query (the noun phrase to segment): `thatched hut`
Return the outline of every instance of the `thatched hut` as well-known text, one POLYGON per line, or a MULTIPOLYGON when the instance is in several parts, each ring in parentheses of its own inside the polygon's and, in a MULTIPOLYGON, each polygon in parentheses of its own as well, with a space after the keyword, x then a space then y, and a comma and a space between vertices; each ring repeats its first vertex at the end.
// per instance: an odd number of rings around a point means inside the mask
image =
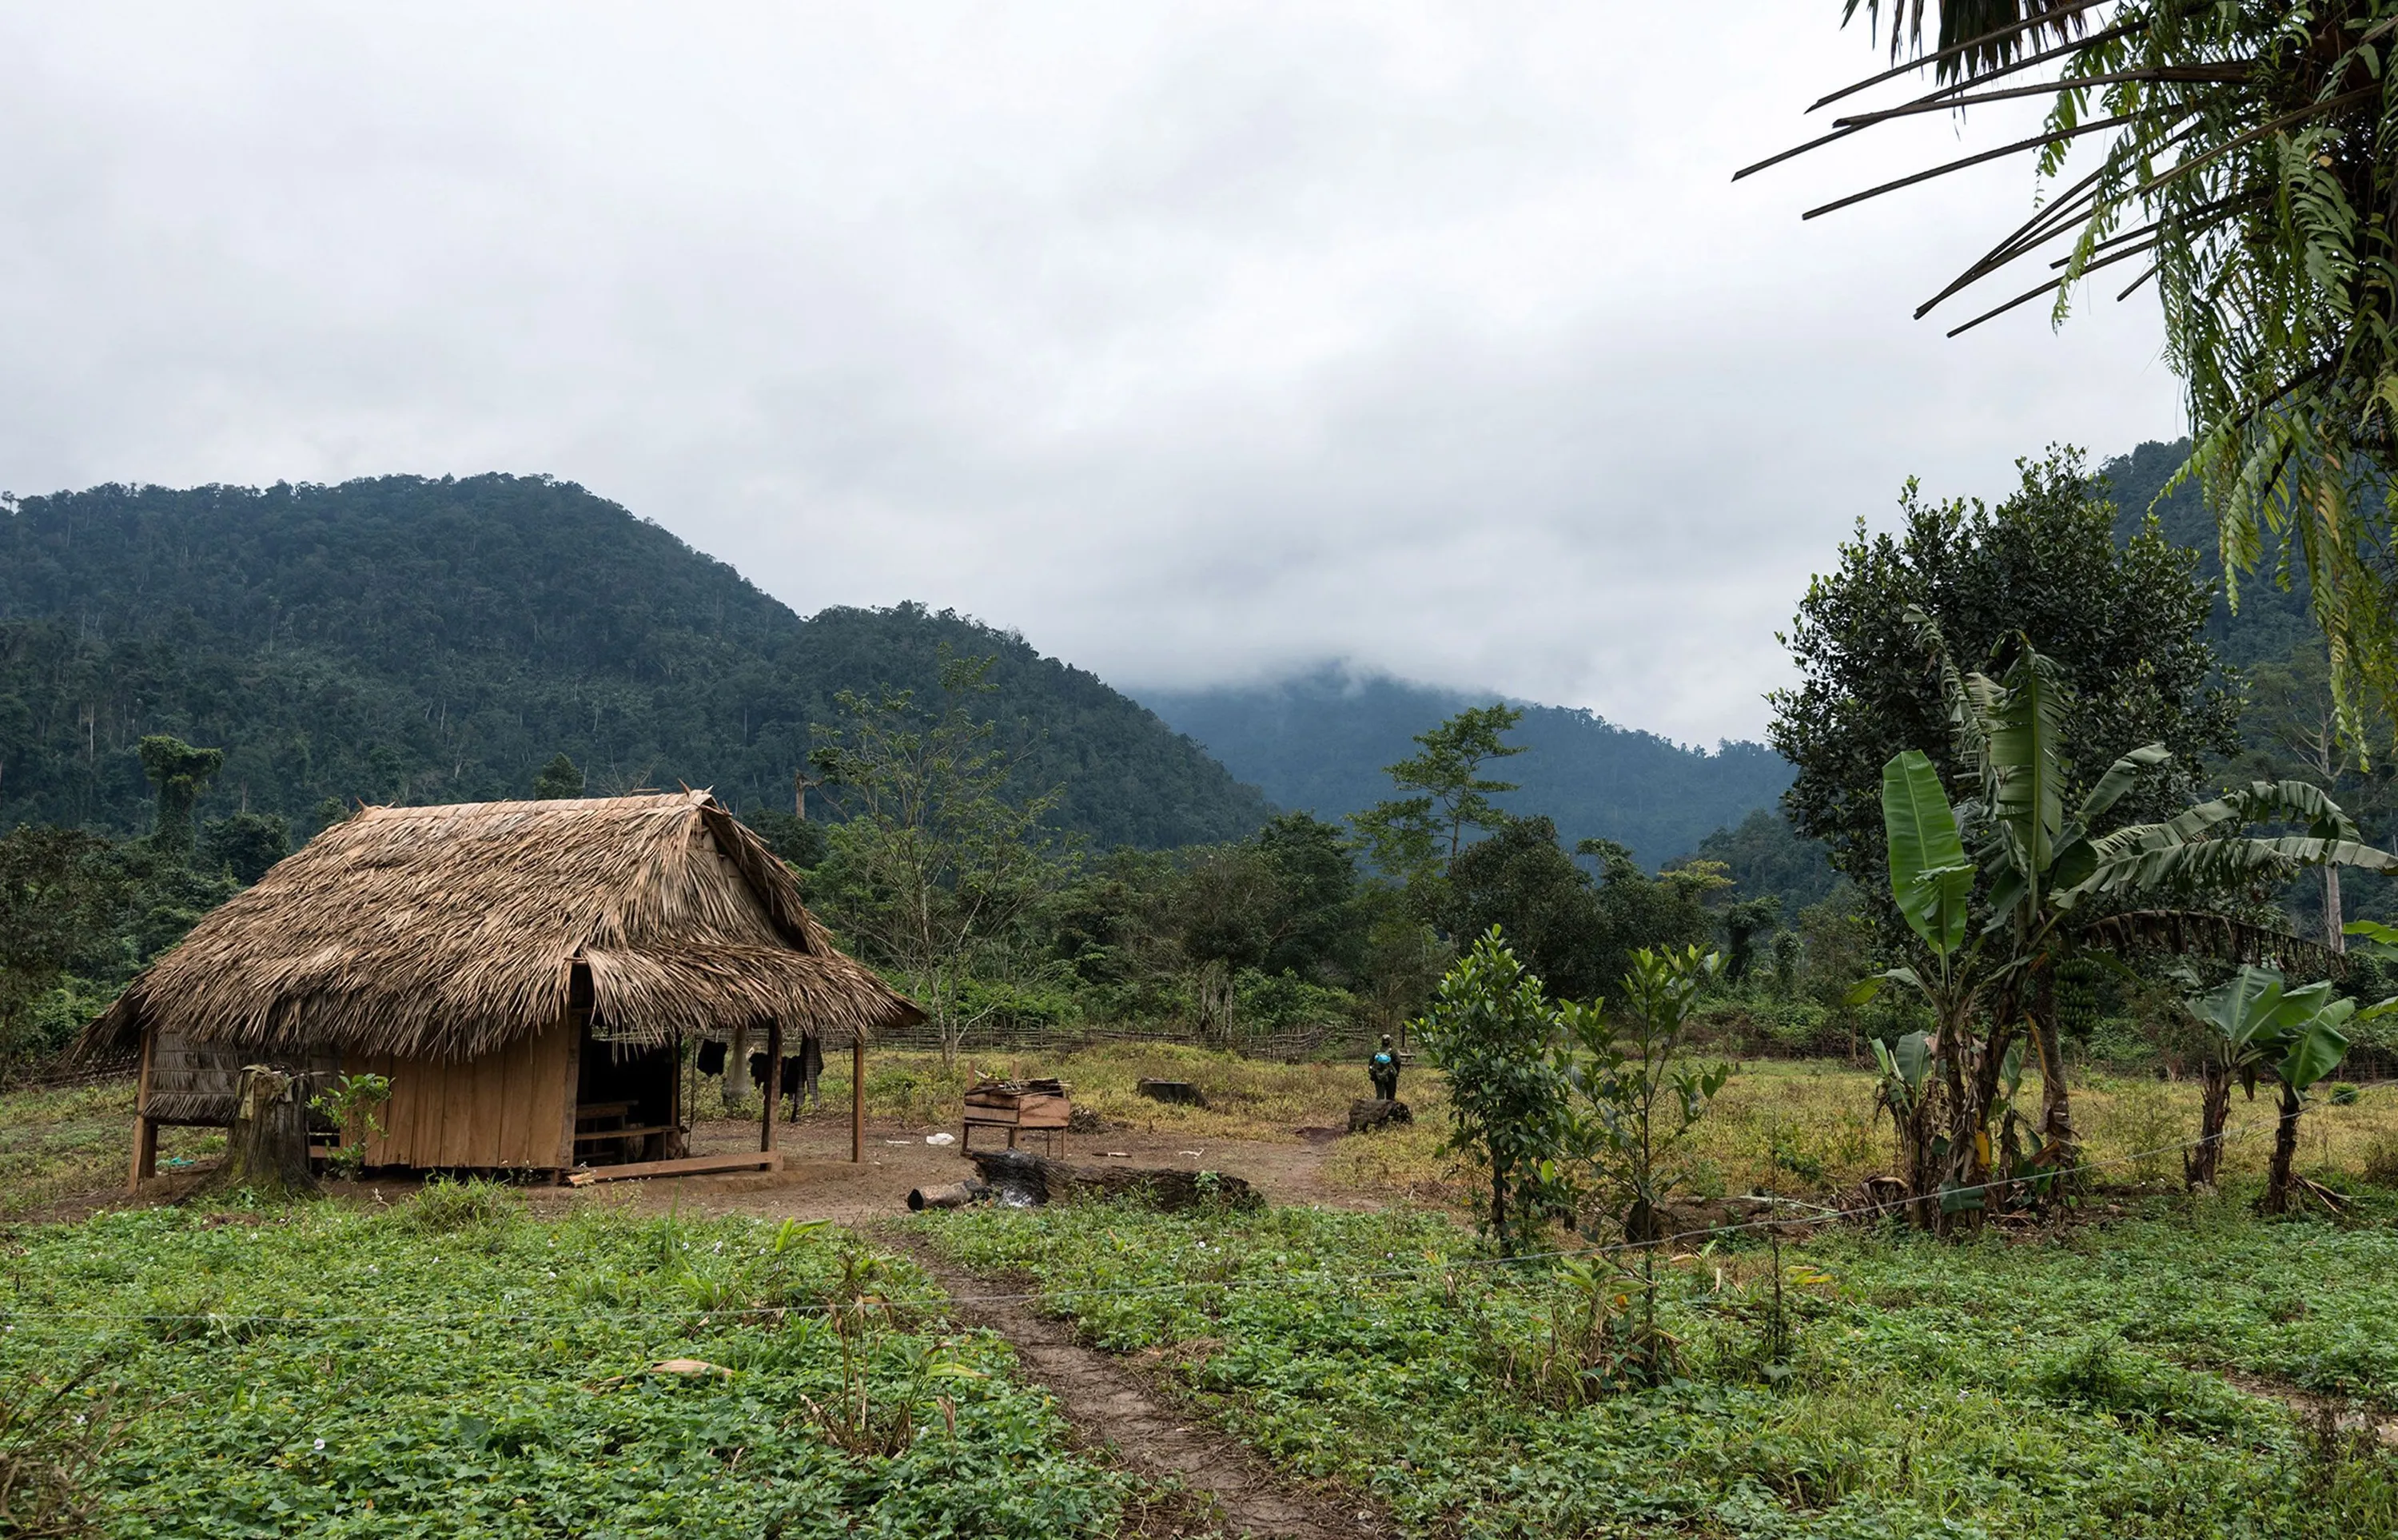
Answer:
POLYGON ((705 791, 598 798, 367 810, 322 833, 218 910, 136 979, 83 1039, 87 1052, 141 1051, 134 1180, 150 1173, 160 1123, 228 1124, 241 1066, 268 1062, 323 1081, 339 1073, 386 1075, 393 1090, 365 1156, 370 1166, 564 1172, 597 1160, 689 1170, 776 1165, 776 1101, 771 1070, 757 1158, 686 1159, 679 1107, 684 1041, 754 1041, 775 1067, 807 1037, 854 1053, 853 1158, 862 1158, 864 1049, 875 1031, 921 1019, 915 1007, 832 945, 779 860, 705 791))

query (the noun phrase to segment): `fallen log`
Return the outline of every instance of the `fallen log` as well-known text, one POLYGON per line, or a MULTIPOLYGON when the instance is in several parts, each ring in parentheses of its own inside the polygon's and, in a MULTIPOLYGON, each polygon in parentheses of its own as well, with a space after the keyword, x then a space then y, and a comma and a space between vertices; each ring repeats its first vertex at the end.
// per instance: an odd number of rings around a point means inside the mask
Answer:
POLYGON ((966 1181, 944 1186, 913 1188, 906 1199, 910 1212, 922 1212, 927 1209, 947 1209, 963 1207, 990 1196, 990 1188, 980 1181, 966 1181))
POLYGON ((1215 1206, 1248 1209, 1263 1207, 1263 1197, 1245 1180, 1230 1173, 1166 1168, 1091 1167, 1071 1165, 1021 1150, 970 1151, 968 1157, 1000 1200, 1038 1205, 1055 1201, 1126 1199, 1170 1212, 1215 1206))

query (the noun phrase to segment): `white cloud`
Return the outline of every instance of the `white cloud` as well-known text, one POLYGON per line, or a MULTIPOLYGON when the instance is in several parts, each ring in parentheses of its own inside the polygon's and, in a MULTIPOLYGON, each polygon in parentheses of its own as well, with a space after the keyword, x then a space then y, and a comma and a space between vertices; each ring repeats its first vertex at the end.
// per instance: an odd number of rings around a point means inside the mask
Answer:
MULTIPOLYGON (((2053 336, 2032 310, 1952 342, 1908 311, 2028 205, 2029 169, 2011 162, 1801 225, 1801 208, 1942 154, 1957 130, 1936 119, 1731 185, 1732 168, 1818 128, 1804 103, 1880 61, 1832 7, 1745 0, 1694 20, 1689 7, 958 6, 0 7, 12 76, 0 124, 0 482, 25 492, 107 480, 325 480, 386 472, 551 471, 653 516, 802 609, 914 597, 975 612, 1128 687, 1261 676, 1331 658, 1574 705, 1689 740, 1756 733, 1784 663, 1771 636, 1856 515, 1880 519, 1910 471, 1942 492, 2002 492, 2013 458, 2064 438, 2109 453, 2179 427, 2150 308, 2106 304, 2053 336)), ((1969 145, 1994 143, 2014 119, 1974 123, 1969 145)))

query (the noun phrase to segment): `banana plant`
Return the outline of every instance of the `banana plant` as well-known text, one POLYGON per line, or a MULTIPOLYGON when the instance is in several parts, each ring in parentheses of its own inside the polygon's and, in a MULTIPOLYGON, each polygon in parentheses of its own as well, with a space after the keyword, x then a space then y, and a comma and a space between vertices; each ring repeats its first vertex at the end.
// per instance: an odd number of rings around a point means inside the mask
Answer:
MULTIPOLYGON (((2269 1075, 2278 1083, 2280 1105, 2267 1189, 2258 1205, 2265 1213, 2286 1212, 2291 1199, 2297 1126, 2308 1091, 2337 1068, 2351 1046, 2346 1029, 2359 1013, 2356 1000, 2335 997, 2328 980, 2291 989, 2279 970, 2247 965, 2219 988, 2188 999, 2189 1010, 2213 1032, 2214 1051, 2207 1063, 2200 1143, 2193 1154, 2210 1182, 2216 1173, 2227 1119, 2230 1084, 2236 1078, 2252 1101, 2259 1079, 2269 1075)), ((2398 999, 2369 1008, 2364 1020, 2387 1012, 2398 999)), ((2186 1158, 2186 1175, 2194 1161, 2186 1158)))
POLYGON ((2078 800, 2067 803, 2072 768, 2064 746, 2064 724, 2075 702, 2068 680, 2024 636, 2001 679, 1958 671, 1936 623, 1913 609, 1907 617, 1940 687, 1955 758, 1964 767, 1977 795, 1965 821, 1974 833, 1973 862, 1984 880, 1985 931, 2004 954, 1987 966, 1994 1019, 1963 1113, 1979 1118, 1996 1097, 2008 1037, 2019 1024, 2038 1058, 2043 1082, 2036 1165, 2054 1170, 2070 1164, 2076 1145, 2066 1070, 2051 1006, 2054 965, 2080 945, 2126 945, 2159 932, 2226 943, 2249 957, 2307 953, 2307 943, 2187 905, 2285 879, 2304 866, 2333 864, 2380 870, 2398 868, 2398 858, 2365 844, 2348 815, 2320 788, 2299 781, 2258 782, 2192 807, 2168 820, 2094 833, 2144 773, 2173 757, 2162 744, 2143 744, 2118 757, 2078 800), (2297 826, 2304 833, 2256 837, 2244 831, 2257 823, 2297 826))

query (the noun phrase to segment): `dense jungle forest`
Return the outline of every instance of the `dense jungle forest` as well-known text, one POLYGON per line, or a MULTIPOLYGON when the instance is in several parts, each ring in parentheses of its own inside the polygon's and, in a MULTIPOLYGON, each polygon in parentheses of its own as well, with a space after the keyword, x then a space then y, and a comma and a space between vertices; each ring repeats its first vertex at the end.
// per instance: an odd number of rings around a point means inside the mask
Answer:
POLYGON ((326 487, 104 488, 23 500, 0 511, 0 826, 46 822, 134 835, 147 829, 149 790, 134 749, 142 736, 163 733, 227 752, 203 811, 276 814, 303 837, 322 821, 324 803, 473 801, 523 795, 537 769, 561 751, 587 770, 591 792, 708 785, 735 809, 789 808, 813 723, 829 719, 839 690, 934 689, 941 647, 994 657, 989 709, 1029 784, 1061 786, 1053 822, 1100 845, 1160 848, 1240 837, 1267 817, 1267 802, 1146 710, 1088 673, 1043 657, 1021 638, 944 610, 832 609, 805 621, 724 565, 581 488, 543 477, 488 475, 462 479, 390 476, 326 487))

